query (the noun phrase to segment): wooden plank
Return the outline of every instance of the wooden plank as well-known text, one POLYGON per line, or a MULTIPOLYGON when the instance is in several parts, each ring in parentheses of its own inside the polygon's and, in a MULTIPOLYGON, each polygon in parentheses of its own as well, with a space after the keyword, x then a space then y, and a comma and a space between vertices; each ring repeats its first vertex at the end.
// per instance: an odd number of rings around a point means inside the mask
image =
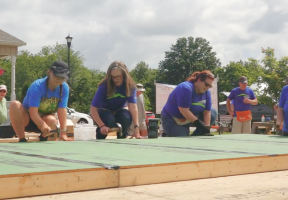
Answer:
POLYGON ((191 180, 195 179, 208 178, 255 173, 283 170, 288 170, 287 158, 288 160, 288 154, 284 155, 274 156, 267 156, 244 158, 240 158, 220 160, 199 161, 195 162, 185 163, 174 163, 163 165, 150 166, 138 168, 134 167, 121 167, 119 174, 119 187, 135 186, 140 185, 161 183, 179 181, 191 180))
POLYGON ((67 129, 68 133, 74 133, 74 123, 69 119, 67 119, 66 124, 67 129))
POLYGON ((70 172, 66 173, 56 172, 53 174, 49 174, 38 175, 40 174, 32 175, 28 175, 22 174, 21 176, 17 177, 0 178, 0 199, 9 198, 13 198, 31 196, 48 194, 63 193, 67 192, 89 190, 93 189, 108 188, 118 187, 118 170, 105 170, 107 169, 99 170, 93 170, 93 169, 89 171, 82 171, 70 172))
MULTIPOLYGON (((19 142, 19 138, 3 138, 5 139, 0 139, 0 143, 17 143, 19 142)), ((26 137, 27 142, 35 142, 39 141, 39 138, 37 137, 26 137)))

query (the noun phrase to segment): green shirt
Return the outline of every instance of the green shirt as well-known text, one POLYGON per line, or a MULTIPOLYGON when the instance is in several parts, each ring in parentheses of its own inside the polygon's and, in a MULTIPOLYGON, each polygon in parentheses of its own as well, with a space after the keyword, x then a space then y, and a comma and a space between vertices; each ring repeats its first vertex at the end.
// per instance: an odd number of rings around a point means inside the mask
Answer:
POLYGON ((6 100, 4 97, 1 101, 0 99, 0 124, 4 123, 7 119, 7 111, 6 100))

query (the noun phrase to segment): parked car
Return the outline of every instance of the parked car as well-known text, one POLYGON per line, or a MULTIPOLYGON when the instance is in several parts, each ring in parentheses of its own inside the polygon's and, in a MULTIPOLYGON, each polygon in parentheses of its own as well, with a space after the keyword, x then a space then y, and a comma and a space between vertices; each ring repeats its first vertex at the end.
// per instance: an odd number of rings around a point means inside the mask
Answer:
MULTIPOLYGON (((273 113, 273 110, 274 109, 264 104, 259 104, 257 105, 251 105, 252 121, 253 122, 260 122, 261 120, 262 115, 264 115, 266 119, 266 117, 270 117, 272 120, 274 114, 275 116, 276 112, 273 113)), ((219 107, 219 111, 220 115, 229 115, 228 110, 227 112, 226 104, 224 105, 220 105, 219 107)))
POLYGON ((67 119, 71 119, 71 120, 74 124, 78 123, 76 124, 89 124, 93 125, 93 121, 91 117, 91 116, 87 115, 89 114, 81 113, 74 110, 76 109, 70 108, 67 107, 67 119))

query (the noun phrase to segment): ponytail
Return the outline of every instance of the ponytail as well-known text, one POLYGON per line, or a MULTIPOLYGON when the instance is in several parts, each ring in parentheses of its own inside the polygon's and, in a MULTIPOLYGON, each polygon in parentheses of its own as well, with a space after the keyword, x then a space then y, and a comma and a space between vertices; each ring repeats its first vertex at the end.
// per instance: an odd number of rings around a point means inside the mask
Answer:
POLYGON ((207 77, 213 80, 215 79, 214 75, 210 72, 212 71, 206 70, 202 71, 197 71, 191 74, 191 75, 185 80, 193 83, 195 82, 200 78, 201 81, 205 81, 207 77))

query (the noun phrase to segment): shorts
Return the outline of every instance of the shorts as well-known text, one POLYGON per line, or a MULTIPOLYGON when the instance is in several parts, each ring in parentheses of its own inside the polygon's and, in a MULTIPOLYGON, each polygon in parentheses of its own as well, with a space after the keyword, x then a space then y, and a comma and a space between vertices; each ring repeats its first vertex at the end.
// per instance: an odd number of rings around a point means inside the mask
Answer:
POLYGON ((27 132, 31 132, 40 133, 42 132, 33 121, 30 117, 30 120, 28 124, 25 128, 26 133, 27 132))

